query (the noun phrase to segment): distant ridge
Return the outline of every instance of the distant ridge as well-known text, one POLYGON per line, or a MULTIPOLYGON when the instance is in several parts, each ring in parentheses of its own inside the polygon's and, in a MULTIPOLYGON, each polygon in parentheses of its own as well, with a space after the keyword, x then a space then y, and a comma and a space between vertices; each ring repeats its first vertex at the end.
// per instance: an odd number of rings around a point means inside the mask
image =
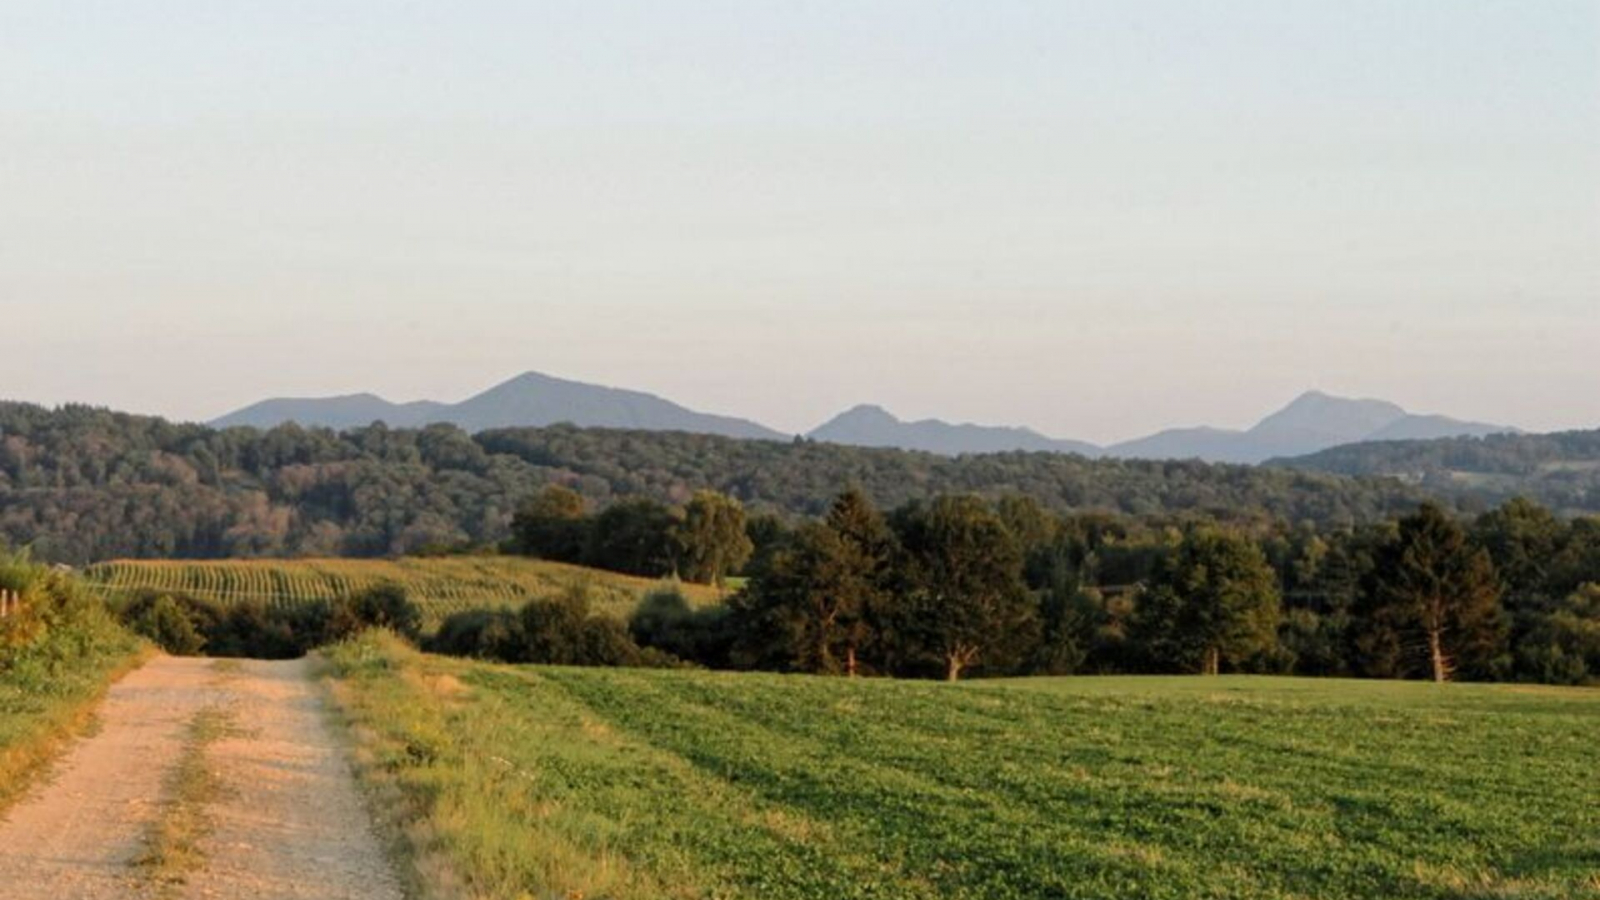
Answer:
POLYGON ((850 445, 920 450, 948 455, 1014 451, 1075 453, 1088 456, 1157 459, 1197 459, 1210 462, 1258 463, 1275 458, 1299 456, 1355 442, 1515 433, 1516 429, 1431 415, 1413 415, 1391 402, 1343 398, 1311 390, 1246 431, 1204 427, 1169 429, 1143 438, 1102 447, 1088 442, 1053 438, 1025 428, 954 424, 932 419, 906 423, 878 406, 860 405, 841 414, 807 435, 812 439, 850 445))
MULTIPOLYGON (((1432 415, 1416 415, 1384 400, 1345 398, 1310 390, 1246 431, 1203 427, 1173 429, 1104 447, 1082 441, 1052 437, 1028 428, 955 423, 934 419, 904 421, 878 405, 864 404, 848 409, 807 434, 808 439, 845 445, 912 450, 951 456, 1003 452, 1052 452, 1116 458, 1181 459, 1250 464, 1302 456, 1346 444, 1518 433, 1514 428, 1432 415)), ((345 429, 381 422, 397 428, 448 422, 470 432, 569 423, 577 426, 700 433, 747 439, 789 440, 791 436, 749 420, 695 411, 652 394, 561 379, 530 371, 456 404, 422 401, 396 404, 370 393, 321 398, 281 398, 262 401, 212 421, 214 427, 248 426, 267 429, 291 421, 305 426, 345 429)))
POLYGON ((863 404, 842 413, 807 435, 810 439, 840 444, 869 447, 917 450, 947 455, 1017 451, 1055 452, 1100 455, 1100 447, 1086 442, 1053 439, 1027 428, 954 424, 932 419, 910 422, 902 421, 881 407, 863 404))
POLYGON ((1207 461, 1258 464, 1270 459, 1300 456, 1346 444, 1423 437, 1479 436, 1517 432, 1517 428, 1465 421, 1434 415, 1415 415, 1388 401, 1344 398, 1313 390, 1309 391, 1245 431, 1208 428, 1171 430, 1108 447, 1108 455, 1129 458, 1194 458, 1207 461))
POLYGON ((393 427, 415 427, 435 423, 450 423, 471 432, 508 427, 534 427, 565 423, 586 427, 695 432, 750 439, 786 440, 789 436, 748 420, 697 412, 651 394, 560 379, 530 371, 461 402, 449 404, 426 401, 396 404, 372 394, 322 398, 282 398, 260 402, 219 418, 209 424, 221 428, 240 426, 270 428, 290 421, 308 427, 351 428, 382 422, 393 427))

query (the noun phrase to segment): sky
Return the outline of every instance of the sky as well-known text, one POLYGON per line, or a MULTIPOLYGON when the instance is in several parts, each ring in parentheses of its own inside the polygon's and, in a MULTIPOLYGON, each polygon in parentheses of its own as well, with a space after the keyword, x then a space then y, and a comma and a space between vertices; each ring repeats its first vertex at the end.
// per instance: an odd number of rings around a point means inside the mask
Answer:
POLYGON ((876 402, 903 416, 1031 426, 1056 436, 1109 442, 1176 425, 1245 426, 1307 389, 1391 399, 1409 408, 1542 430, 1600 426, 1600 3, 1595 0, 797 0, 789 3, 436 0, 0 0, 0 334, 0 396, 53 404, 72 401, 202 421, 267 396, 376 392, 395 400, 458 400, 525 370, 653 391, 690 406, 802 432, 854 403, 876 402))

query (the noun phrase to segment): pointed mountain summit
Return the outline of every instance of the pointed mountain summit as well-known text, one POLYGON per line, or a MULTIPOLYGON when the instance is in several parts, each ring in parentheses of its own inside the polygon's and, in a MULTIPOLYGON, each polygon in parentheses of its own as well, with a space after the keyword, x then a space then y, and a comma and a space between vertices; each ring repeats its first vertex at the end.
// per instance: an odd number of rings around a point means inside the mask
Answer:
POLYGON ((471 432, 497 428, 542 426, 565 422, 579 426, 660 431, 684 431, 744 438, 786 440, 789 436, 747 420, 697 412, 652 394, 567 380, 530 371, 451 407, 449 421, 471 432))
POLYGON ((1128 458, 1193 458, 1207 461, 1257 464, 1269 459, 1302 456, 1344 444, 1425 437, 1476 436, 1517 431, 1510 427, 1455 420, 1444 416, 1414 415, 1395 404, 1383 400, 1342 398, 1319 391, 1308 391, 1246 431, 1207 428, 1171 430, 1109 447, 1108 454, 1128 458))

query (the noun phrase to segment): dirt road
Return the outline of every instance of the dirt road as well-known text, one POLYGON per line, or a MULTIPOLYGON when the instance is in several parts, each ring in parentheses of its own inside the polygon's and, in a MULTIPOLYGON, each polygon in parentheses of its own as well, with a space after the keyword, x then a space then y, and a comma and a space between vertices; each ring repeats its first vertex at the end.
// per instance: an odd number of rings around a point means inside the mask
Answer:
POLYGON ((206 764, 218 779, 219 789, 203 811, 209 826, 198 842, 200 862, 181 885, 169 886, 166 896, 205 898, 306 898, 399 900, 402 893, 375 836, 341 750, 324 720, 324 710, 304 662, 241 662, 219 666, 214 661, 158 657, 114 686, 100 711, 100 729, 71 749, 39 786, 0 819, 0 900, 105 900, 161 896, 133 863, 145 851, 150 833, 162 813, 169 777, 183 754, 191 724, 208 711, 227 711, 232 727, 203 750, 206 764))

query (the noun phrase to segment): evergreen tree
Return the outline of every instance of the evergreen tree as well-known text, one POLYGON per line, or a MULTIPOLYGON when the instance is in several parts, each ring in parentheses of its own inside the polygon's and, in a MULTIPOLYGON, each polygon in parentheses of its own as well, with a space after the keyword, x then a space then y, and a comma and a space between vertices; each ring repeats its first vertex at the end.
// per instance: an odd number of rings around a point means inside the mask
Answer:
POLYGON ((1414 514, 1400 520, 1396 535, 1379 550, 1362 611, 1362 637, 1357 646, 1364 653, 1363 667, 1370 675, 1393 677, 1421 670, 1438 683, 1449 680, 1460 670, 1473 677, 1489 677, 1504 651, 1505 631, 1499 580, 1487 551, 1472 546, 1464 529, 1435 505, 1425 504, 1414 514))
POLYGON ((852 487, 835 499, 826 518, 827 528, 837 535, 848 579, 843 588, 847 595, 843 603, 845 640, 845 674, 857 675, 860 655, 873 642, 881 643, 889 636, 893 620, 892 601, 897 549, 894 536, 883 516, 859 488, 852 487))
POLYGON ((741 652, 747 663, 765 658, 785 668, 825 674, 857 675, 861 653, 873 635, 875 621, 881 617, 891 563, 892 537, 881 517, 861 493, 850 490, 835 501, 825 521, 800 526, 757 575, 737 606, 745 624, 741 652))

